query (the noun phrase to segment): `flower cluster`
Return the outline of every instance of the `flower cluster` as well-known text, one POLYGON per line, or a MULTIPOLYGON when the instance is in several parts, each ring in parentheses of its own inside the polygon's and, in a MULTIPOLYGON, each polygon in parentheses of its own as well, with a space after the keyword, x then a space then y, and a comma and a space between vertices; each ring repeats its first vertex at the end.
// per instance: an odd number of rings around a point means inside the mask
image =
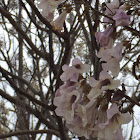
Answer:
POLYGON ((123 11, 124 7, 125 6, 120 6, 119 0, 113 0, 113 2, 111 3, 106 4, 106 12, 105 10, 106 16, 107 14, 109 18, 110 16, 113 20, 112 20, 108 18, 106 17, 102 20, 106 23, 113 23, 113 21, 114 19, 115 21, 115 25, 118 26, 128 26, 129 22, 129 16, 123 11))
POLYGON ((128 113, 122 114, 119 110, 117 105, 115 102, 111 102, 112 95, 112 91, 116 89, 120 84, 119 80, 114 80, 110 74, 105 70, 101 71, 100 74, 98 81, 97 79, 96 81, 93 77, 89 77, 88 80, 81 74, 87 72, 88 72, 90 68, 90 66, 86 64, 84 64, 77 58, 75 58, 72 62, 72 66, 65 65, 62 67, 63 71, 64 71, 60 77, 63 82, 64 80, 64 84, 56 91, 54 101, 54 105, 57 107, 55 111, 57 115, 63 117, 66 122, 66 126, 70 129, 69 130, 79 136, 84 136, 88 139, 89 139, 91 135, 93 137, 97 137, 102 140, 119 140, 123 140, 121 129, 121 125, 130 122, 131 118, 130 114, 128 113), (113 103, 112 104, 109 109, 109 103, 113 103))
MULTIPOLYGON (((77 57, 72 62, 72 66, 64 65, 62 68, 63 72, 60 78, 64 83, 55 93, 54 104, 56 107, 55 111, 57 115, 63 117, 66 122, 66 126, 68 127, 70 131, 74 133, 80 137, 83 136, 88 139, 91 137, 97 137, 101 140, 123 140, 122 132, 121 129, 121 125, 131 122, 131 117, 129 113, 124 114, 120 112, 119 107, 113 95, 117 96, 117 89, 120 85, 120 81, 116 79, 120 70, 120 66, 119 63, 121 59, 122 53, 123 44, 121 43, 117 44, 115 47, 113 46, 114 42, 114 38, 111 37, 114 30, 114 25, 105 28, 107 29, 103 32, 97 32, 95 35, 97 42, 101 44, 101 47, 97 55, 100 59, 101 64, 102 66, 102 70, 99 75, 99 79, 95 79, 92 77, 87 78, 87 74, 82 74, 89 72, 90 66, 81 62, 77 57)), ((125 14, 119 6, 119 2, 114 0, 112 3, 107 4, 106 14, 111 17, 115 20, 115 26, 122 26, 126 25, 126 21, 123 20, 129 17, 125 14)), ((108 21, 108 25, 113 22, 108 19, 103 20, 108 21)))

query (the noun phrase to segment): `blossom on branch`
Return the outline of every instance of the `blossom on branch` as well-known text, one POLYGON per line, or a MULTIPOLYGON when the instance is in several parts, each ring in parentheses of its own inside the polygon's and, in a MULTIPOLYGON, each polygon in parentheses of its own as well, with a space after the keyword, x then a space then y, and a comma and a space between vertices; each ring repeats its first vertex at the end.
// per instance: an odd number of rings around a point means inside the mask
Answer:
POLYGON ((97 98, 103 91, 107 90, 111 90, 115 89, 120 85, 120 81, 119 80, 115 80, 105 71, 103 71, 100 73, 99 80, 96 80, 92 77, 89 78, 89 83, 91 87, 93 87, 87 96, 89 99, 89 100, 93 100, 97 98))
POLYGON ((55 10, 62 1, 65 1, 63 0, 38 0, 39 2, 38 6, 41 10, 42 8, 42 14, 48 21, 52 21, 54 17, 54 12, 55 10))
POLYGON ((103 32, 97 32, 95 33, 96 41, 102 45, 102 46, 106 47, 111 48, 113 44, 112 39, 111 37, 110 39, 110 37, 113 32, 113 28, 110 26, 103 32))
POLYGON ((62 81, 68 81, 66 80, 75 81, 75 83, 78 79, 80 73, 87 72, 89 71, 90 67, 88 64, 82 64, 82 62, 77 58, 75 58, 72 62, 72 66, 70 67, 67 65, 65 63, 65 66, 64 64, 62 68, 64 72, 62 74, 60 77, 62 81))
POLYGON ((121 59, 122 55, 122 51, 123 45, 122 43, 118 43, 115 47, 110 48, 106 48, 102 47, 101 48, 98 53, 98 56, 100 59, 101 57, 100 62, 105 62, 101 64, 103 65, 102 66, 103 70, 107 71, 111 71, 113 76, 116 77, 117 77, 120 70, 120 65, 119 63, 121 59))
POLYGON ((52 25, 54 29, 59 31, 60 33, 63 27, 63 25, 67 15, 67 11, 66 10, 62 12, 56 20, 51 22, 52 25))
POLYGON ((105 12, 106 14, 111 16, 115 14, 117 9, 118 9, 120 4, 119 1, 120 0, 114 0, 110 3, 107 3, 106 6, 106 11, 105 12))
POLYGON ((58 116, 63 116, 67 121, 68 122, 73 120, 74 114, 74 110, 76 109, 77 105, 76 105, 79 100, 81 99, 81 95, 82 95, 79 90, 76 90, 76 85, 73 85, 67 88, 65 87, 64 89, 63 87, 57 90, 60 90, 58 91, 56 93, 56 95, 54 99, 54 105, 58 107, 56 109, 55 111, 58 116), (57 93, 58 92, 59 92, 59 94, 57 93))
POLYGON ((118 26, 128 26, 129 24, 129 17, 122 9, 118 9, 116 12, 116 13, 113 17, 113 18, 115 21, 116 28, 118 26))
POLYGON ((114 58, 109 59, 106 63, 102 63, 102 66, 103 70, 108 72, 111 71, 112 76, 117 77, 120 71, 120 65, 118 60, 114 58))
MULTIPOLYGON (((104 32, 95 32, 96 42, 101 44, 100 50, 98 51, 97 56, 99 57, 102 68, 102 70, 99 74, 98 80, 93 77, 86 78, 81 74, 89 72, 90 66, 87 64, 83 64, 80 59, 76 58, 72 61, 72 67, 65 64, 62 68, 63 72, 60 78, 64 83, 55 93, 54 104, 57 107, 55 111, 57 115, 63 117, 69 130, 73 133, 80 137, 84 136, 87 140, 91 137, 95 138, 96 136, 100 140, 124 140, 122 134, 121 125, 131 122, 131 118, 130 113, 124 114, 119 111, 119 105, 117 105, 113 95, 120 96, 118 91, 119 91, 118 87, 120 86, 120 81, 115 78, 119 75, 120 67, 120 62, 122 58, 122 54, 123 44, 119 42, 114 48, 114 44, 116 36, 115 32, 117 26, 124 26, 128 25, 129 18, 122 9, 119 5, 119 0, 113 0, 113 2, 106 5, 106 9, 105 13, 110 17, 114 19, 115 21, 105 18, 104 17, 104 21, 108 21, 109 25, 104 32)), ((64 10, 62 14, 52 24, 57 30, 61 31, 67 13, 64 10)))
POLYGON ((132 119, 129 113, 122 114, 119 110, 117 105, 114 103, 113 103, 110 108, 110 109, 107 110, 107 121, 105 123, 101 123, 95 126, 94 130, 97 130, 98 132, 98 138, 102 140, 124 140, 123 135, 122 137, 121 126, 122 124, 126 124, 130 122, 132 119))

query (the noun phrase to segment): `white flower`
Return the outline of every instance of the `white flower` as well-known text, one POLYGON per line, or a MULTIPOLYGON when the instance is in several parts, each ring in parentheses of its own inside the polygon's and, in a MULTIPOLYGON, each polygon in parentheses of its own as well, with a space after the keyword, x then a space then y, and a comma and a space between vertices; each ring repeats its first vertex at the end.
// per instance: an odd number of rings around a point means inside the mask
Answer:
POLYGON ((60 91, 60 96, 55 97, 54 100, 54 105, 57 106, 57 107, 55 111, 58 116, 63 116, 66 121, 70 123, 74 118, 74 114, 76 107, 77 109, 77 104, 81 98, 81 93, 77 90, 73 90, 72 92, 68 92, 64 90, 65 91, 60 91))
POLYGON ((122 114, 119 110, 117 105, 114 103, 113 103, 110 108, 110 109, 107 110, 107 121, 104 123, 97 124, 94 128, 95 131, 98 131, 98 138, 101 140, 124 140, 123 136, 122 138, 121 125, 124 124, 129 123, 131 120, 132 119, 129 113, 122 114))
POLYGON ((54 17, 54 12, 55 10, 62 1, 65 1, 63 0, 38 0, 39 2, 38 6, 41 10, 42 8, 42 14, 48 21, 52 21, 54 17))
POLYGON ((55 21, 51 22, 51 23, 55 30, 58 30, 60 33, 63 27, 63 25, 67 15, 67 11, 65 11, 67 10, 63 11, 55 21))
MULTIPOLYGON (((93 89, 92 89, 93 93, 93 97, 95 96, 98 96, 99 93, 101 93, 101 91, 108 90, 112 90, 116 88, 120 85, 120 81, 118 80, 116 80, 112 79, 112 78, 106 71, 102 71, 101 73, 100 71, 99 80, 95 80, 95 79, 91 77, 90 79, 89 77, 89 83, 91 87, 93 87, 93 89), (96 92, 93 91, 94 90, 98 92, 96 93, 96 92), (95 94, 95 93, 98 94, 96 95, 95 94)), ((90 99, 91 99, 92 93, 91 91, 88 96, 89 98, 90 99)))
POLYGON ((103 61, 105 61, 105 63, 102 63, 102 67, 104 71, 111 71, 113 76, 116 77, 117 77, 120 70, 120 65, 119 63, 121 59, 122 55, 122 50, 123 46, 122 43, 117 44, 115 47, 114 47, 110 49, 108 49, 103 47, 99 50, 98 55, 98 57, 102 59, 100 59, 101 63, 103 61))
POLYGON ((64 66, 63 64, 62 70, 64 71, 60 77, 61 80, 64 81, 71 80, 69 81, 77 82, 78 80, 79 74, 84 72, 88 72, 90 68, 91 67, 87 64, 82 64, 82 62, 77 58, 76 58, 72 61, 72 65, 70 68, 69 66, 65 64, 64 66))

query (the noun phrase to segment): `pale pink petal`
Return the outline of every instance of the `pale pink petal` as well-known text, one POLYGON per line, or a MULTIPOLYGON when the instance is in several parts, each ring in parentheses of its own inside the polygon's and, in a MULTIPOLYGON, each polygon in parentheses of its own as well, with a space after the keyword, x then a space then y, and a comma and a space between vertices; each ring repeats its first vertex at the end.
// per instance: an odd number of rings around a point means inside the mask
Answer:
POLYGON ((90 65, 86 64, 82 64, 82 62, 77 58, 75 58, 72 62, 72 66, 74 66, 79 72, 80 73, 88 72, 90 68, 90 65))
POLYGON ((78 105, 78 109, 77 107, 76 111, 79 115, 80 117, 81 115, 82 122, 82 126, 85 127, 87 126, 92 128, 95 123, 95 121, 97 117, 98 114, 97 113, 98 108, 96 108, 96 101, 91 100, 90 102, 89 102, 85 105, 78 105))
POLYGON ((115 47, 111 49, 110 54, 111 52, 111 56, 112 56, 118 60, 119 61, 120 61, 122 57, 122 53, 123 45, 122 43, 118 43, 115 47))
POLYGON ((113 103, 110 108, 110 109, 107 110, 107 118, 110 120, 114 115, 119 113, 118 106, 114 103, 113 103))
POLYGON ((110 18, 105 17, 104 16, 103 21, 105 24, 106 25, 110 23, 113 23, 113 20, 108 19, 110 18))
POLYGON ((69 69, 69 66, 65 64, 62 66, 62 70, 65 71, 69 69))
POLYGON ((51 22, 52 21, 54 17, 54 12, 56 8, 57 10, 58 5, 63 1, 65 0, 56 0, 58 1, 54 0, 38 0, 39 2, 38 6, 41 10, 42 8, 42 14, 46 19, 47 17, 47 20, 51 22))
POLYGON ((89 93, 87 97, 89 98, 87 99, 94 101, 100 94, 101 96, 101 90, 97 88, 92 88, 89 93))
POLYGON ((110 15, 114 15, 116 11, 119 7, 119 0, 113 0, 113 2, 109 3, 106 4, 106 12, 105 10, 106 14, 110 15))
POLYGON ((118 120, 120 124, 128 124, 132 119, 131 115, 129 114, 131 113, 123 113, 125 114, 120 114, 120 115, 118 120))
POLYGON ((72 66, 79 64, 81 64, 82 63, 80 59, 76 58, 74 58, 72 62, 72 66))
POLYGON ((71 81, 77 82, 79 75, 79 74, 76 68, 74 67, 69 67, 69 69, 67 69, 64 71, 60 77, 61 80, 64 81, 70 80, 71 81))
POLYGON ((89 77, 89 85, 92 87, 98 87, 99 85, 99 81, 94 79, 93 77, 89 77))
POLYGON ((97 55, 100 59, 101 57, 100 61, 108 61, 111 57, 111 49, 106 49, 108 48, 101 47, 97 55))
POLYGON ((120 126, 117 130, 116 134, 115 135, 115 139, 118 140, 118 139, 121 140, 125 140, 122 135, 122 130, 120 126))
POLYGON ((74 116, 74 110, 76 109, 77 105, 76 103, 81 99, 81 93, 77 90, 73 90, 73 91, 68 93, 66 92, 65 94, 61 94, 61 96, 58 96, 54 98, 54 102, 53 102, 55 106, 57 106, 56 110, 55 111, 58 116, 63 116, 66 121, 69 122, 73 120, 74 116))
POLYGON ((92 131, 93 130, 88 129, 88 127, 84 127, 82 126, 82 122, 80 117, 76 117, 78 118, 75 118, 72 124, 66 124, 66 125, 69 129, 69 130, 75 134, 80 137, 84 136, 87 140, 88 139, 91 138, 89 136, 91 135, 92 131))
POLYGON ((113 124, 110 124, 103 129, 98 131, 98 138, 101 140, 124 140, 123 136, 122 138, 122 133, 121 128, 118 128, 114 129, 113 124))
POLYGON ((113 45, 114 41, 112 37, 110 37, 109 40, 108 44, 107 44, 102 47, 110 49, 114 46, 113 45))
POLYGON ((62 93, 61 94, 65 93, 66 94, 73 91, 74 90, 78 87, 79 87, 79 83, 70 81, 71 80, 67 80, 64 85, 60 86, 59 88, 60 90, 58 91, 62 93))
POLYGON ((102 86, 101 90, 103 91, 106 90, 112 90, 118 88, 120 85, 120 81, 119 80, 109 79, 110 83, 110 84, 105 85, 107 86, 102 86))
POLYGON ((108 72, 103 70, 100 72, 99 79, 101 80, 110 79, 112 77, 107 73, 108 72))
POLYGON ((111 34, 113 33, 113 29, 112 26, 109 26, 109 28, 108 26, 104 32, 97 32, 95 33, 96 41, 102 45, 103 46, 107 46, 109 43, 111 34))
POLYGON ((56 89, 58 90, 55 92, 55 95, 56 97, 62 95, 60 93, 60 89, 56 89))
POLYGON ((103 70, 106 71, 111 71, 113 76, 116 77, 117 77, 120 70, 120 68, 119 61, 115 58, 113 58, 109 60, 108 59, 107 63, 103 63, 102 66, 103 70))

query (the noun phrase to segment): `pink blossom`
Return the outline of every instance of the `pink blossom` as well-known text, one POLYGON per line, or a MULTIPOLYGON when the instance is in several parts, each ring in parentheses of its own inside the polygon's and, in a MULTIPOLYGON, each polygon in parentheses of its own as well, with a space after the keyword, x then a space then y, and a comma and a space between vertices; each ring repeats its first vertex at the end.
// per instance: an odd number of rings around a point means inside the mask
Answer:
POLYGON ((88 64, 82 64, 82 62, 77 58, 75 58, 72 62, 72 66, 70 67, 67 65, 63 65, 62 70, 63 68, 63 72, 64 71, 60 77, 62 81, 71 80, 69 81, 77 82, 78 78, 80 73, 87 72, 89 71, 90 67, 88 64))
MULTIPOLYGON (((111 25, 114 21, 106 17, 104 17, 103 20, 104 24, 106 25, 111 23, 111 25)), ((110 17, 111 17, 111 16, 110 15, 110 17)))
MULTIPOLYGON (((95 33, 96 41, 102 45, 103 46, 107 46, 110 42, 110 40, 111 42, 110 37, 113 32, 113 28, 110 26, 103 32, 97 32, 95 33)), ((112 43, 112 45, 113 45, 113 44, 112 43)), ((109 44, 109 46, 110 46, 110 45, 109 44)), ((111 45, 111 47, 112 47, 112 46, 111 45)))
MULTIPOLYGON (((116 12, 118 8, 119 10, 119 0, 113 0, 113 2, 109 3, 106 4, 106 8, 105 13, 106 13, 108 17, 112 18, 112 15, 113 17, 116 12)), ((104 16, 103 21, 105 24, 109 23, 107 24, 111 23, 111 25, 114 21, 106 17, 105 18, 104 16)))
POLYGON ((111 54, 112 50, 110 49, 106 49, 108 48, 101 47, 97 55, 100 59, 101 57, 100 61, 103 62, 101 61, 106 61, 106 62, 111 58, 111 54))
POLYGON ((131 117, 129 113, 122 114, 119 110, 117 105, 114 103, 113 103, 110 108, 110 109, 107 110, 107 121, 105 123, 101 123, 95 126, 94 129, 94 130, 98 131, 98 137, 102 140, 124 140, 123 136, 122 138, 121 125, 124 124, 129 123, 131 121, 131 117), (111 132, 113 133, 110 133, 111 132))
POLYGON ((120 65, 118 60, 116 58, 113 58, 109 59, 106 63, 102 63, 102 67, 104 71, 111 71, 111 74, 115 77, 117 77, 119 73, 120 69, 120 65))
MULTIPOLYGON (((80 86, 80 84, 76 82, 72 82, 68 80, 63 84, 63 85, 59 87, 59 88, 62 93, 66 93, 71 92, 77 88, 81 87, 80 86)), ((55 93, 55 95, 56 95, 56 94, 55 93)))
POLYGON ((95 80, 94 78, 90 78, 89 81, 90 86, 94 88, 92 89, 91 90, 88 96, 89 98, 90 100, 92 96, 95 97, 99 95, 101 91, 102 92, 103 90, 107 90, 109 89, 111 90, 117 88, 120 84, 119 80, 116 80, 112 79, 112 77, 105 71, 103 71, 100 73, 99 80, 95 80), (94 90, 98 92, 97 93, 95 92, 94 91, 94 90))
POLYGON ((80 60, 81 59, 76 58, 74 60, 73 58, 72 65, 73 66, 79 71, 77 72, 81 73, 88 72, 90 68, 91 67, 87 64, 83 64, 80 60))
MULTIPOLYGON (((77 69, 74 67, 72 66, 66 69, 65 70, 60 77, 61 80, 64 81, 71 80, 69 81, 77 82, 78 81, 79 73, 77 69)), ((66 66, 66 65, 65 64, 65 66, 66 66)))
POLYGON ((126 113, 122 114, 119 110, 117 105, 114 103, 113 103, 110 108, 109 110, 108 108, 107 115, 108 120, 114 121, 112 119, 113 117, 117 117, 117 122, 120 124, 125 124, 129 123, 132 119, 130 113, 126 113))
POLYGON ((113 2, 109 3, 106 4, 106 9, 105 13, 109 15, 113 15, 117 12, 116 11, 119 7, 119 0, 113 0, 113 2))
POLYGON ((111 48, 107 48, 101 47, 97 55, 100 59, 101 57, 100 61, 106 61, 106 63, 109 59, 114 58, 116 58, 119 62, 121 60, 122 56, 122 52, 123 44, 122 43, 118 43, 115 47, 111 48))
POLYGON ((78 90, 74 90, 71 92, 67 92, 65 91, 61 92, 60 90, 60 93, 61 95, 54 98, 54 105, 58 107, 56 109, 55 111, 58 117, 59 116, 63 116, 64 118, 67 122, 71 122, 73 120, 74 116, 74 110, 75 110, 77 106, 77 101, 78 103, 81 98, 81 94, 78 90))
POLYGON ((114 130, 113 128, 113 124, 108 124, 105 128, 105 129, 98 130, 97 135, 97 136, 99 139, 100 140, 124 140, 123 135, 122 137, 122 132, 121 127, 118 127, 118 128, 114 130))
POLYGON ((102 63, 102 66, 103 70, 107 71, 111 71, 113 76, 116 77, 117 77, 120 70, 120 66, 119 61, 121 60, 122 54, 122 50, 123 46, 122 43, 117 44, 115 47, 114 47, 110 49, 102 47, 99 51, 98 53, 98 57, 102 59, 100 59, 101 62, 104 61, 107 63, 102 63))
POLYGON ((73 121, 69 124, 70 123, 66 123, 66 125, 72 133, 73 133, 80 137, 84 136, 86 139, 89 139, 91 134, 92 134, 92 130, 89 129, 89 126, 87 126, 83 127, 82 122, 82 120, 80 116, 76 115, 75 114, 73 121))
MULTIPOLYGON (((97 102, 93 102, 91 101, 89 102, 85 105, 78 104, 78 106, 75 111, 76 111, 76 115, 77 114, 73 121, 69 124, 67 125, 70 130, 77 135, 81 137, 82 136, 87 137, 85 138, 89 139, 91 135, 95 135, 93 136, 96 137, 97 132, 95 132, 93 131, 93 127, 95 124, 97 119, 99 118, 99 114, 98 109, 96 106, 97 106, 97 102)), ((103 113, 102 116, 100 116, 101 117, 104 117, 103 113)))
POLYGON ((123 43, 118 43, 111 51, 111 56, 115 58, 119 61, 122 59, 122 55, 123 43))
POLYGON ((116 26, 128 26, 129 24, 129 17, 122 9, 118 9, 116 12, 116 13, 113 17, 113 18, 116 22, 116 26))
MULTIPOLYGON (((89 138, 90 135, 92 135, 92 137, 97 137, 97 131, 94 131, 94 126, 98 123, 100 123, 105 122, 106 118, 106 110, 101 108, 105 105, 106 105, 107 102, 105 101, 106 99, 100 104, 100 108, 98 105, 98 103, 99 101, 95 99, 96 100, 91 100, 84 105, 80 104, 78 106, 76 110, 76 115, 77 113, 80 118, 80 122, 79 126, 76 125, 76 127, 78 127, 80 126, 79 132, 82 137, 83 136, 86 136, 86 138, 89 138), (81 131, 81 134, 80 132, 81 128, 83 131, 81 131)), ((75 131, 73 131, 75 134, 76 129, 75 131)), ((73 127, 75 127, 74 125, 73 127)), ((77 130, 78 132, 78 129, 77 130)))

